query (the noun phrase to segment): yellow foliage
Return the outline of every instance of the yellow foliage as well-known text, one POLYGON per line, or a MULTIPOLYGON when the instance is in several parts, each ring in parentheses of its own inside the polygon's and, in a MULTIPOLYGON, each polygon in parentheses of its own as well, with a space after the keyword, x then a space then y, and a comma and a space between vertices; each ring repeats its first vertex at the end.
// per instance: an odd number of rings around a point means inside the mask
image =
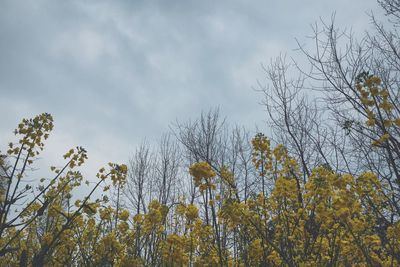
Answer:
MULTIPOLYGON (((71 192, 80 185, 82 175, 71 170, 84 162, 87 157, 82 148, 71 149, 65 156, 68 161, 68 173, 62 173, 61 167, 56 180, 50 182, 46 190, 23 210, 19 219, 23 227, 11 225, 1 228, 0 251, 4 253, 0 258, 0 266, 19 266, 26 260, 27 265, 70 266, 266 266, 398 266, 400 249, 400 222, 398 217, 387 217, 393 207, 387 204, 387 186, 374 172, 365 172, 360 175, 337 173, 326 167, 315 167, 305 181, 298 163, 281 144, 271 148, 271 141, 259 133, 253 140, 253 162, 259 177, 271 184, 271 189, 255 193, 245 199, 231 192, 237 192, 235 177, 227 165, 217 170, 205 162, 194 163, 189 169, 195 185, 200 189, 201 196, 187 204, 182 196, 177 203, 167 204, 153 199, 143 213, 134 214, 132 210, 105 205, 105 200, 90 201, 90 197, 71 200, 71 192), (216 193, 217 184, 225 189, 216 193)), ((52 127, 51 116, 42 116, 37 119, 23 121, 16 132, 23 135, 22 144, 33 148, 40 147, 46 130, 33 130, 38 122, 43 123, 49 131, 52 127)), ((110 186, 120 188, 126 184, 127 166, 110 163, 107 170, 101 167, 94 190, 102 183, 109 181, 110 186)), ((356 87, 367 92, 361 95, 370 102, 372 97, 385 97, 379 78, 373 77, 356 87)), ((368 113, 369 127, 376 127, 376 117, 372 111, 368 113)), ((384 120, 384 127, 396 127, 399 119, 384 120)), ((391 136, 387 131, 378 139, 379 143, 389 141, 391 136)), ((10 145, 11 154, 15 156, 14 146, 10 145)))

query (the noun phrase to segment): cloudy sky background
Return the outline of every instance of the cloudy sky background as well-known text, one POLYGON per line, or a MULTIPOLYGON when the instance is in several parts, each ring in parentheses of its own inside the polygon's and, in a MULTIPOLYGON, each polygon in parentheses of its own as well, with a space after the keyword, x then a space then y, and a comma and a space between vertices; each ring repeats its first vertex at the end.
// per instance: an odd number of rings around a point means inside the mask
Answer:
POLYGON ((21 119, 45 112, 51 113, 55 120, 55 127, 43 157, 43 165, 62 164, 61 155, 71 147, 81 145, 89 151, 88 168, 94 171, 108 161, 126 162, 137 145, 145 138, 152 144, 168 129, 171 122, 188 120, 213 107, 218 107, 230 123, 243 125, 252 130, 256 126, 267 131, 265 124, 266 114, 260 104, 261 96, 251 88, 257 87, 257 80, 263 81, 264 77, 260 63, 267 63, 281 52, 297 57, 295 37, 304 43, 311 42, 304 37, 312 33, 310 25, 321 17, 328 21, 335 10, 338 27, 350 27, 360 33, 371 28, 366 12, 373 10, 378 17, 383 15, 375 0, 293 0, 243 1, 98 1, 6 0, 0 2, 0 105, 1 119, 0 130, 1 150, 10 141, 15 140, 11 132, 21 119))

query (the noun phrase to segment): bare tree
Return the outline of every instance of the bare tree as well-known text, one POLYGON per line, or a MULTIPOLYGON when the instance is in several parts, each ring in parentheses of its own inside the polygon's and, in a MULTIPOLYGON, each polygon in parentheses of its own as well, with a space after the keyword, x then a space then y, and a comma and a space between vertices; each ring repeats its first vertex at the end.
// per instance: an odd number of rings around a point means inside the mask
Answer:
POLYGON ((178 176, 180 171, 181 159, 180 150, 178 145, 171 135, 172 134, 164 134, 161 138, 156 156, 156 162, 155 166, 156 176, 156 183, 158 191, 158 198, 160 202, 164 205, 170 204, 175 202, 176 198, 179 194, 179 186, 181 182, 178 176))
POLYGON ((301 162, 305 174, 304 181, 309 176, 312 168, 321 165, 333 169, 338 172, 346 172, 356 175, 368 170, 377 173, 384 184, 388 193, 388 203, 394 214, 399 215, 400 179, 399 173, 400 155, 400 125, 397 120, 400 116, 400 83, 399 79, 400 61, 398 50, 400 40, 396 26, 398 22, 399 11, 397 1, 379 1, 387 12, 392 26, 389 30, 371 14, 374 30, 369 32, 359 42, 351 31, 341 31, 335 27, 334 18, 330 24, 322 22, 314 26, 312 40, 315 46, 310 50, 299 44, 299 49, 308 61, 311 71, 306 71, 295 62, 288 64, 284 57, 280 57, 265 70, 270 86, 261 86, 271 125, 274 130, 274 137, 277 141, 286 145, 292 155, 301 162), (292 67, 299 72, 297 77, 288 71, 292 67))
POLYGON ((147 184, 150 179, 150 173, 152 169, 153 165, 153 156, 150 152, 149 144, 143 142, 140 146, 135 152, 133 156, 129 162, 129 170, 128 174, 127 183, 123 193, 126 198, 128 207, 129 207, 135 210, 135 214, 146 213, 146 208, 147 202, 145 201, 145 197, 147 186, 147 184))

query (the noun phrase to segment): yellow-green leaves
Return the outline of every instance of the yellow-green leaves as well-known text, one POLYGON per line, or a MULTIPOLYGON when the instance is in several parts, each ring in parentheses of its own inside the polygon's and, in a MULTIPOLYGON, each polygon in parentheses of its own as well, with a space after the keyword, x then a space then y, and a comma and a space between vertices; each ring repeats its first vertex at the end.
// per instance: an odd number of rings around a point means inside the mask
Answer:
MULTIPOLYGON (((42 151, 44 147, 43 139, 44 140, 48 139, 49 133, 53 128, 53 119, 51 115, 47 113, 44 113, 37 116, 32 119, 23 119, 21 123, 20 123, 14 133, 22 136, 19 142, 25 148, 29 151, 33 151, 35 147, 42 151)), ((34 150, 36 156, 39 154, 38 150, 34 150)), ((12 153, 16 154, 18 151, 14 149, 12 153)))
POLYGON ((195 186, 199 187, 201 191, 203 191, 208 188, 214 188, 215 186, 212 182, 212 177, 213 179, 216 175, 216 174, 208 163, 203 161, 203 162, 194 163, 189 169, 189 173, 193 176, 193 181, 194 179, 195 186))

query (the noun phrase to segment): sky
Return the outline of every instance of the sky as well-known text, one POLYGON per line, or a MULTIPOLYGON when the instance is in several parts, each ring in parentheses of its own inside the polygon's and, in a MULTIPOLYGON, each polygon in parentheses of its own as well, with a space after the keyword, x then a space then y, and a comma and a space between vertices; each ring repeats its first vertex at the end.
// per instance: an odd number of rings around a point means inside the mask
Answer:
POLYGON ((267 130, 265 108, 261 105, 262 95, 256 91, 258 81, 264 82, 265 77, 261 67, 282 52, 301 61, 295 38, 306 44, 312 41, 306 38, 312 33, 311 25, 322 18, 328 22, 335 11, 337 26, 352 28, 354 32, 361 33, 371 28, 370 18, 365 14, 372 11, 379 16, 381 12, 375 0, 287 0, 177 1, 173 0, 165 1, 100 1, 0 0, 0 110, 1 114, 0 135, 0 149, 4 150, 8 142, 17 140, 11 133, 21 119, 32 117, 43 112, 51 113, 55 121, 55 127, 48 142, 40 164, 49 166, 63 163, 62 155, 72 147, 79 145, 85 147, 89 154, 88 169, 94 171, 109 161, 126 162, 137 146, 144 139, 151 143, 156 141, 176 121, 182 122, 198 117, 201 112, 217 107, 230 123, 246 126, 250 131, 256 127, 267 130))

